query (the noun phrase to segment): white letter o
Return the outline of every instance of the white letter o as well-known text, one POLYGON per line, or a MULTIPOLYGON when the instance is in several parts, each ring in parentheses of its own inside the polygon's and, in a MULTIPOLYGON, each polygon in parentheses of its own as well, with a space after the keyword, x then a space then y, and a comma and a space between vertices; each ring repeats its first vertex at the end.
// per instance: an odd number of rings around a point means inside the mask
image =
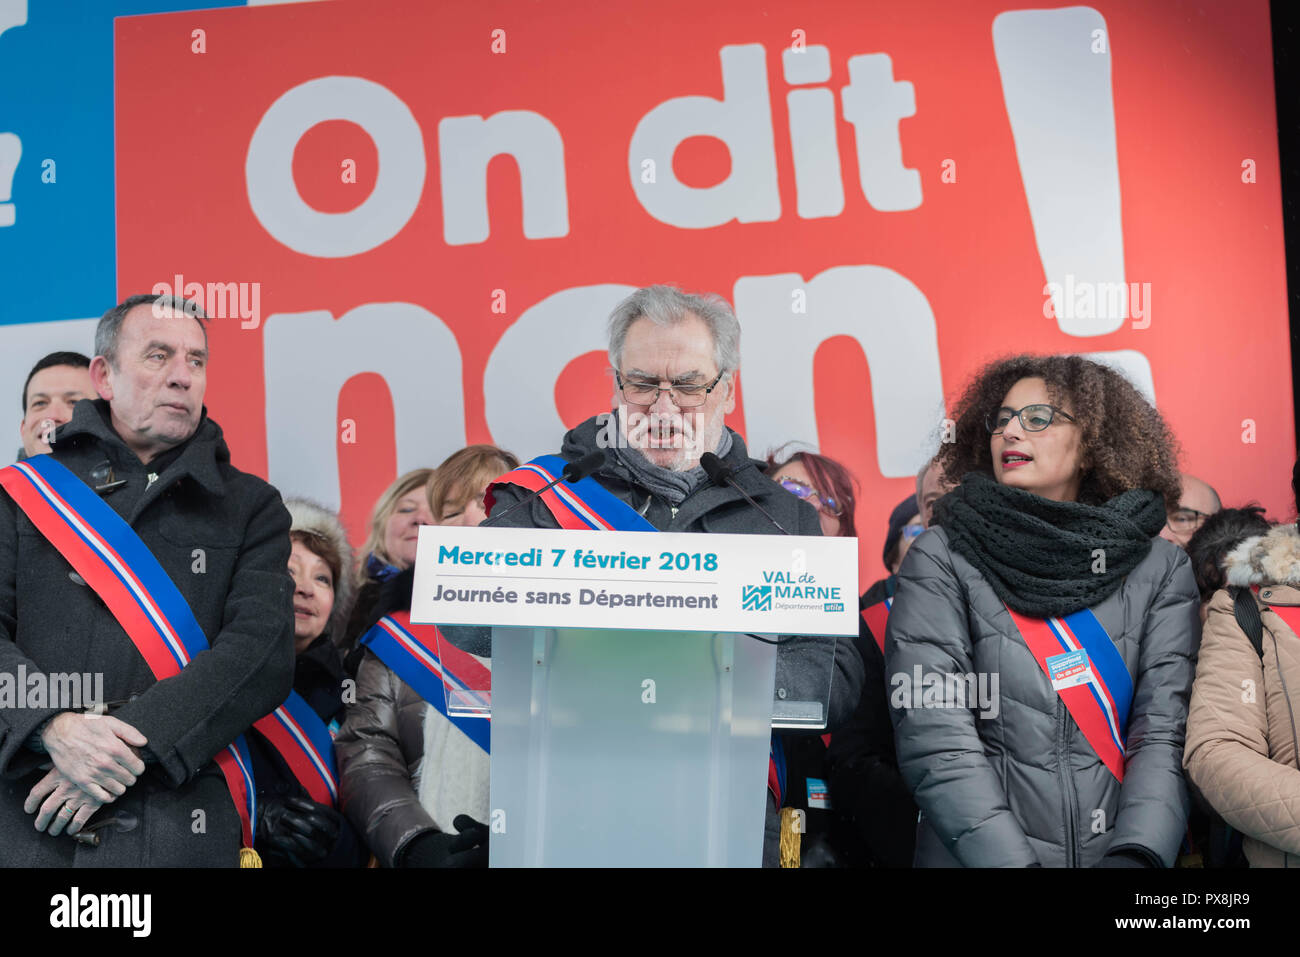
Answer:
POLYGON ((308 81, 285 92, 268 108, 250 139, 245 171, 251 210, 270 235, 294 251, 318 257, 345 257, 368 251, 391 239, 405 227, 418 205, 423 190, 426 168, 421 129, 406 104, 383 85, 358 77, 329 76, 308 81), (315 125, 330 120, 348 120, 362 127, 374 142, 380 163, 374 188, 369 197, 355 209, 341 213, 323 213, 308 206, 300 196, 292 172, 293 152, 300 138, 315 125))

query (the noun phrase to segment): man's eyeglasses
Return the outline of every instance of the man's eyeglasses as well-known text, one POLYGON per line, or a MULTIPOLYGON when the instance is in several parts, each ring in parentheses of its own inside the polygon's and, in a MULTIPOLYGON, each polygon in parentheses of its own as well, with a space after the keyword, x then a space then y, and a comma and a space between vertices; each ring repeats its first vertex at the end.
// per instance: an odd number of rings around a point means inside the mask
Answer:
POLYGON ((665 389, 659 383, 641 379, 623 380, 619 373, 615 373, 616 381, 619 389, 629 404, 648 407, 654 405, 663 391, 669 391, 671 399, 678 408, 683 409, 702 406, 726 372, 722 371, 710 384, 680 383, 673 383, 665 389))
POLYGON ((1024 429, 1029 432, 1039 432, 1045 430, 1052 423, 1054 416, 1058 415, 1069 421, 1076 421, 1073 416, 1058 408, 1048 404, 1030 404, 1018 410, 1004 407, 987 416, 985 422, 988 431, 993 435, 1001 434, 1013 418, 1018 418, 1024 429))
POLYGON ((1209 513, 1200 512, 1193 508, 1180 508, 1168 514, 1168 525, 1173 531, 1185 533, 1197 531, 1209 516, 1209 513))
POLYGON ((821 494, 816 489, 790 478, 782 478, 777 480, 782 487, 802 499, 816 505, 833 517, 840 517, 842 513, 842 506, 835 498, 821 494))

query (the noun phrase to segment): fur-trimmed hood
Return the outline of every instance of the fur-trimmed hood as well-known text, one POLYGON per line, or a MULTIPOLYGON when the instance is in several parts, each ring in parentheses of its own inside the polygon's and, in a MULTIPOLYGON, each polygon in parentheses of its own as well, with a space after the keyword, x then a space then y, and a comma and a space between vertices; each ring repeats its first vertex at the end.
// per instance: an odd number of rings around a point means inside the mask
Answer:
POLYGON ((352 571, 354 566, 353 551, 342 523, 337 513, 313 501, 302 498, 290 498, 283 501, 291 516, 291 531, 302 531, 314 533, 332 544, 338 552, 341 560, 340 572, 335 583, 335 600, 328 627, 331 639, 337 644, 342 638, 355 597, 356 585, 352 571))
POLYGON ((1253 536, 1243 541, 1225 557, 1224 564, 1227 583, 1231 585, 1244 586, 1270 584, 1300 586, 1300 533, 1294 523, 1275 526, 1264 535, 1253 536))

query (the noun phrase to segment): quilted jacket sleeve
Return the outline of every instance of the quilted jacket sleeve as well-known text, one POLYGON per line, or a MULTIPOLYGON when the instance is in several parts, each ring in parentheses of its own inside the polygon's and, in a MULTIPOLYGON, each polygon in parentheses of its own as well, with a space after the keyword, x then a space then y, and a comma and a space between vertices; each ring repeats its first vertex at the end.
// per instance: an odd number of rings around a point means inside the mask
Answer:
POLYGON ((1186 784, 1180 772, 1189 695, 1194 674, 1198 639, 1198 594, 1189 559, 1180 551, 1168 547, 1161 540, 1155 547, 1167 548, 1175 557, 1159 584, 1147 612, 1140 648, 1137 677, 1127 730, 1125 772, 1109 852, 1127 849, 1142 851, 1168 868, 1174 864, 1186 825, 1191 803, 1186 784))
MULTIPOLYGON (((1268 738, 1268 715, 1263 662, 1236 622, 1227 590, 1215 594, 1205 625, 1190 706, 1184 764, 1190 778, 1217 812, 1234 828, 1265 843, 1294 854, 1300 854, 1300 771, 1271 759, 1268 738)), ((1298 640, 1271 615, 1266 617, 1267 630, 1264 635, 1264 656, 1279 664, 1276 640, 1298 640)))
POLYGON ((379 658, 367 650, 358 671, 356 702, 348 707, 347 717, 334 744, 339 766, 342 808, 350 821, 361 832, 372 851, 384 867, 396 867, 406 846, 418 833, 437 830, 433 820, 421 806, 399 743, 398 704, 401 681, 379 658))
MULTIPOLYGON (((977 727, 974 709, 908 707, 914 674, 968 674, 974 671, 965 597, 942 531, 930 530, 912 544, 902 566, 887 629, 885 656, 899 767, 914 800, 945 847, 966 867, 1021 867, 1036 864, 1038 859, 1009 805, 1000 780, 988 760, 977 727)), ((913 691, 919 704, 921 688, 913 691)))

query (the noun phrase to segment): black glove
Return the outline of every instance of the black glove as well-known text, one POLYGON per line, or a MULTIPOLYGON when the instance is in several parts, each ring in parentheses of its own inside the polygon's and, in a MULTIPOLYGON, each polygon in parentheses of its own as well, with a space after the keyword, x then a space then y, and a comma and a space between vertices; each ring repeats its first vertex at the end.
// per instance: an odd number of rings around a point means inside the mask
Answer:
POLYGON ((318 864, 330 854, 337 843, 342 826, 342 817, 332 808, 301 797, 273 798, 259 800, 255 842, 257 849, 269 866, 306 868, 318 864))
POLYGON ((400 867, 415 868, 447 867, 454 868, 487 867, 489 828, 463 813, 454 819, 453 824, 459 833, 455 834, 432 831, 422 833, 411 839, 404 849, 398 862, 400 867))

